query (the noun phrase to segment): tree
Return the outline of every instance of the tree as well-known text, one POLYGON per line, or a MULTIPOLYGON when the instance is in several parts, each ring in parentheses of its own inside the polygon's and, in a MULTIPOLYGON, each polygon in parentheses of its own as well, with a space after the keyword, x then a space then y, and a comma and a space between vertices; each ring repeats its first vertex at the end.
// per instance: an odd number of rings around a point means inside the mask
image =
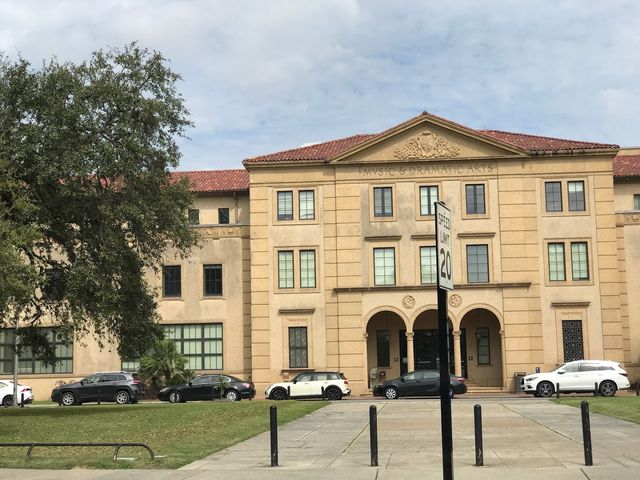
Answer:
POLYGON ((181 155, 177 143, 191 125, 183 100, 175 87, 180 76, 169 69, 162 54, 130 44, 124 48, 94 52, 90 60, 78 64, 61 63, 54 59, 36 69, 22 58, 12 61, 0 54, 0 276, 0 327, 13 326, 12 316, 21 321, 20 345, 32 347, 36 356, 50 362, 55 355, 38 326, 52 325, 71 336, 81 337, 92 332, 102 348, 105 340, 113 341, 122 357, 131 358, 141 355, 162 334, 157 322, 156 297, 143 275, 159 266, 163 254, 169 247, 184 256, 197 241, 196 233, 188 226, 185 213, 192 202, 186 181, 172 181, 169 169, 177 167, 181 155))
POLYGON ((177 348, 174 342, 170 340, 160 340, 155 343, 149 353, 141 359, 139 373, 146 381, 150 381, 154 388, 159 388, 173 384, 184 383, 192 377, 193 373, 185 367, 187 363, 187 359, 177 351, 177 348))

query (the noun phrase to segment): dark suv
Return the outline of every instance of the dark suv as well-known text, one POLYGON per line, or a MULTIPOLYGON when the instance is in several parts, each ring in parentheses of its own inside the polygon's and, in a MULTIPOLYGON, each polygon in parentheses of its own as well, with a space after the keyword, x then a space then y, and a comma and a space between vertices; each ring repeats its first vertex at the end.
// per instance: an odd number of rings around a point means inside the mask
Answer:
POLYGON ((99 372, 88 376, 79 382, 61 385, 52 389, 51 400, 60 404, 66 406, 88 402, 115 402, 119 404, 136 403, 141 395, 142 383, 136 373, 122 372, 99 372))

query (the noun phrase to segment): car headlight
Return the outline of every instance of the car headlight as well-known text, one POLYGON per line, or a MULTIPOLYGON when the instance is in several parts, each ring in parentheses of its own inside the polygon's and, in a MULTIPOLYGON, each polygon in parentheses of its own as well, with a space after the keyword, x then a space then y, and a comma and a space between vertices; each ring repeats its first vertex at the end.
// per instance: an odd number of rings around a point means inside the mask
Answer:
POLYGON ((539 377, 535 376, 530 376, 532 377, 525 377, 524 380, 527 381, 532 381, 537 379, 539 377))
POLYGON ((158 392, 161 393, 165 392, 169 390, 169 387, 164 387, 166 388, 163 388, 158 392))

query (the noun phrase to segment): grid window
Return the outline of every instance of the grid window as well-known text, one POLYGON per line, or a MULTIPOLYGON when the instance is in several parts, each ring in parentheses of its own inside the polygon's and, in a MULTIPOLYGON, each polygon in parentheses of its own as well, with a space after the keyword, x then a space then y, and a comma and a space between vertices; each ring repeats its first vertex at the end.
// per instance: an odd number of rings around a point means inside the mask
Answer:
POLYGON ((476 329, 477 351, 477 360, 479 365, 486 365, 490 364, 490 345, 489 328, 485 327, 480 327, 476 329))
POLYGON ((377 367, 390 367, 390 339, 389 330, 377 330, 377 367))
POLYGON ((484 184, 471 184, 465 186, 466 192, 466 214, 486 214, 485 201, 485 188, 484 184))
POLYGON ((438 186, 421 186, 419 190, 420 194, 420 215, 424 216, 431 215, 435 214, 435 204, 438 200, 438 186))
POLYGON ((314 190, 303 190, 299 192, 299 220, 311 220, 315 219, 314 190))
POLYGON ((293 251, 278 251, 278 284, 279 288, 294 288, 294 276, 293 255, 293 251))
POLYGON ((640 194, 634 194, 633 199, 633 209, 636 211, 640 211, 640 194))
POLYGON ((395 248, 374 248, 374 285, 395 285, 395 248))
POLYGON ((218 224, 229 224, 230 220, 229 208, 218 208, 218 224))
POLYGON ((437 270, 436 246, 428 246, 426 247, 420 247, 420 266, 421 284, 435 284, 437 280, 437 270))
POLYGON ((316 288, 316 273, 315 250, 300 250, 300 288, 316 288))
POLYGON ((571 253, 572 275, 572 280, 588 280, 589 278, 588 251, 586 242, 571 242, 571 253))
POLYGON ((218 264, 214 265, 203 265, 204 285, 204 296, 222 296, 222 265, 218 264))
MULTIPOLYGON (((18 364, 18 374, 69 373, 73 373, 73 342, 67 342, 54 328, 42 328, 50 344, 54 347, 57 359, 55 363, 50 365, 44 365, 33 353, 28 347, 22 349, 18 364)), ((0 374, 13 374, 14 366, 14 355, 15 333, 15 329, 0 329, 0 374)))
POLYGON ((549 281, 565 281, 566 279, 565 262, 564 243, 548 243, 549 281))
POLYGON ((307 327, 289 327, 289 368, 308 368, 308 355, 307 332, 307 327))
POLYGON ((545 182, 545 194, 546 212, 562 212, 562 191, 561 182, 545 182))
POLYGON ((569 181, 567 185, 568 193, 569 211, 585 211, 584 181, 569 181))
POLYGON ((199 215, 200 213, 199 209, 189 209, 188 212, 188 224, 191 225, 199 225, 200 223, 199 215))
POLYGON ((480 245, 466 245, 467 259, 467 279, 468 283, 485 283, 489 281, 488 254, 488 245, 484 244, 480 245))
POLYGON ((178 352, 185 356, 187 360, 187 368, 191 370, 221 370, 223 367, 223 323, 214 323, 212 324, 199 324, 167 325, 163 326, 164 333, 166 339, 171 339, 176 345, 178 352))
POLYGON ((163 266, 163 297, 181 297, 181 266, 163 266))
POLYGON ((278 191, 277 194, 277 220, 293 220, 293 191, 278 191))
POLYGON ((376 187, 373 189, 374 193, 374 217, 393 217, 393 211, 392 187, 376 187))

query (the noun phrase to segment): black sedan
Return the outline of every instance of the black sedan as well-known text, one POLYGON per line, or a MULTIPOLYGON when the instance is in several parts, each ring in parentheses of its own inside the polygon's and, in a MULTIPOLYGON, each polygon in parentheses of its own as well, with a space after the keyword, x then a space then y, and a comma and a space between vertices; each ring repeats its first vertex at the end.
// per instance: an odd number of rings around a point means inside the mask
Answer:
POLYGON ((239 379, 229 375, 217 374, 198 376, 186 384, 174 385, 164 388, 158 393, 158 399, 162 401, 168 401, 171 403, 182 403, 192 400, 204 400, 225 399, 235 401, 239 401, 244 398, 251 399, 255 396, 256 391, 253 383, 239 379))
MULTIPOLYGON (((406 396, 421 396, 440 395, 440 373, 436 370, 420 370, 408 373, 396 379, 386 381, 374 388, 373 392, 374 396, 382 396, 388 399, 395 399, 406 396)), ((464 382, 464 378, 453 375, 450 375, 450 381, 449 392, 451 399, 456 394, 463 394, 467 392, 467 387, 464 382)))

